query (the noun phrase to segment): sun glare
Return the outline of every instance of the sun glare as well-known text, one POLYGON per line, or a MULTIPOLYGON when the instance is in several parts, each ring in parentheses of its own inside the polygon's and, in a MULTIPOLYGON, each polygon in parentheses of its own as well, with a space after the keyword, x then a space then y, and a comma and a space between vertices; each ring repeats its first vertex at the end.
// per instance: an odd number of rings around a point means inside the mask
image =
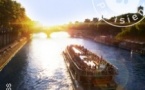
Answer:
POLYGON ((47 38, 47 35, 44 33, 40 33, 38 34, 33 34, 33 37, 35 38, 39 37, 37 38, 47 38))
POLYGON ((58 38, 56 39, 63 38, 67 38, 71 36, 66 32, 55 32, 49 35, 51 36, 49 37, 54 38, 58 38))

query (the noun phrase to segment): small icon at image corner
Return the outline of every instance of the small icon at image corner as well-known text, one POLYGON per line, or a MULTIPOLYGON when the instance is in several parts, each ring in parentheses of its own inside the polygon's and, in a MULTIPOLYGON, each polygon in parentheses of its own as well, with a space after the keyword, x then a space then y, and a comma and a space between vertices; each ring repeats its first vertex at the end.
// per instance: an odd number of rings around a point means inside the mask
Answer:
POLYGON ((7 83, 6 86, 6 90, 12 90, 12 84, 11 83, 7 83))

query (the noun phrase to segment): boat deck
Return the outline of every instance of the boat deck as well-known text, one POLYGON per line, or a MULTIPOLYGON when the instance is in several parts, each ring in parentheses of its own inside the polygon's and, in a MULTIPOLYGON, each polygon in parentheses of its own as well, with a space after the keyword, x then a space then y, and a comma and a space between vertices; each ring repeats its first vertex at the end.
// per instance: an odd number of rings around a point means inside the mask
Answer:
POLYGON ((98 73, 105 72, 109 74, 117 73, 116 72, 117 71, 116 67, 115 67, 111 64, 105 60, 101 57, 98 56, 86 49, 82 46, 72 45, 73 46, 69 46, 69 50, 73 52, 72 53, 75 57, 75 59, 73 59, 74 61, 78 66, 78 67, 87 72, 98 73), (115 70, 115 72, 111 72, 111 71, 115 70))

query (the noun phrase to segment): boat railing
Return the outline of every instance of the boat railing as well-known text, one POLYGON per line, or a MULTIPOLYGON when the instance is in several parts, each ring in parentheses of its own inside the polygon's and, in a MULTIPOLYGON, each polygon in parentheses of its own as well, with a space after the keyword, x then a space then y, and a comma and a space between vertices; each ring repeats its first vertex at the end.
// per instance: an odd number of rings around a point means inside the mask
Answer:
POLYGON ((78 69, 78 70, 82 71, 82 69, 73 61, 72 57, 68 51, 67 49, 67 52, 70 58, 73 63, 78 69))
POLYGON ((75 47, 80 50, 78 51, 84 52, 82 51, 87 51, 88 56, 89 54, 93 55, 98 58, 102 59, 102 61, 106 61, 105 62, 110 64, 112 66, 116 73, 118 72, 118 68, 109 62, 103 59, 101 55, 100 57, 93 53, 94 52, 89 51, 82 46, 75 47))
POLYGON ((112 74, 105 73, 107 74, 100 72, 96 72, 98 71, 91 72, 91 71, 86 69, 86 71, 84 68, 84 70, 79 67, 74 61, 72 57, 72 55, 70 55, 70 53, 68 49, 66 50, 70 58, 72 63, 74 66, 72 67, 74 67, 76 72, 80 75, 85 76, 91 76, 89 77, 93 76, 93 77, 97 75, 98 77, 98 75, 103 76, 112 76, 112 74))

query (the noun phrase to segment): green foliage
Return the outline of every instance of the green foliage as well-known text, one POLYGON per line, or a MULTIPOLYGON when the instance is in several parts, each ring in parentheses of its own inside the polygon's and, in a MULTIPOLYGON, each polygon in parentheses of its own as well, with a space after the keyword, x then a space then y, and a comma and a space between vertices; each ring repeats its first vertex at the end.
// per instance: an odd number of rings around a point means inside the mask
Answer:
POLYGON ((16 1, 12 0, 0 0, 0 31, 5 30, 11 31, 13 35, 17 35, 16 36, 24 34, 26 35, 27 32, 27 35, 29 31, 27 30, 29 30, 31 26, 30 21, 32 24, 32 21, 27 17, 25 13, 25 9, 21 6, 21 4, 16 1))
POLYGON ((145 19, 143 20, 139 23, 131 27, 122 28, 122 32, 117 35, 116 38, 119 39, 127 39, 141 41, 145 41, 144 39, 145 37, 145 19))
MULTIPOLYGON (((85 19, 84 22, 81 22, 77 21, 77 22, 73 24, 73 23, 68 24, 68 27, 67 27, 71 32, 77 30, 81 30, 85 32, 83 33, 88 33, 88 32, 92 34, 92 35, 96 35, 101 36, 99 35, 111 36, 115 37, 115 38, 120 40, 127 39, 141 41, 145 41, 145 19, 144 19, 139 23, 133 26, 124 28, 115 27, 105 23, 103 20, 99 20, 96 18, 95 17, 92 21, 88 19, 85 19)), ((118 19, 119 18, 124 18, 125 22, 127 22, 127 23, 122 24, 122 26, 137 22, 143 18, 144 17, 137 13, 128 13, 126 14, 125 14, 117 16, 118 19), (137 15, 138 19, 136 22, 133 18, 132 19, 133 15, 137 15), (131 23, 128 22, 129 18, 131 23)), ((115 18, 117 18, 115 17, 113 17, 109 19, 104 19, 111 23, 113 23, 115 18)), ((116 25, 120 25, 120 21, 118 20, 116 23, 116 25)))
POLYGON ((101 20, 99 22, 98 18, 93 18, 93 19, 91 22, 89 19, 85 19, 85 21, 84 22, 80 22, 76 21, 78 22, 73 24, 72 23, 68 25, 68 29, 73 30, 81 30, 87 33, 89 32, 90 33, 94 35, 106 35, 111 36, 109 35, 113 36, 117 35, 120 31, 121 33, 121 29, 116 27, 114 27, 105 23, 105 22, 101 20))

